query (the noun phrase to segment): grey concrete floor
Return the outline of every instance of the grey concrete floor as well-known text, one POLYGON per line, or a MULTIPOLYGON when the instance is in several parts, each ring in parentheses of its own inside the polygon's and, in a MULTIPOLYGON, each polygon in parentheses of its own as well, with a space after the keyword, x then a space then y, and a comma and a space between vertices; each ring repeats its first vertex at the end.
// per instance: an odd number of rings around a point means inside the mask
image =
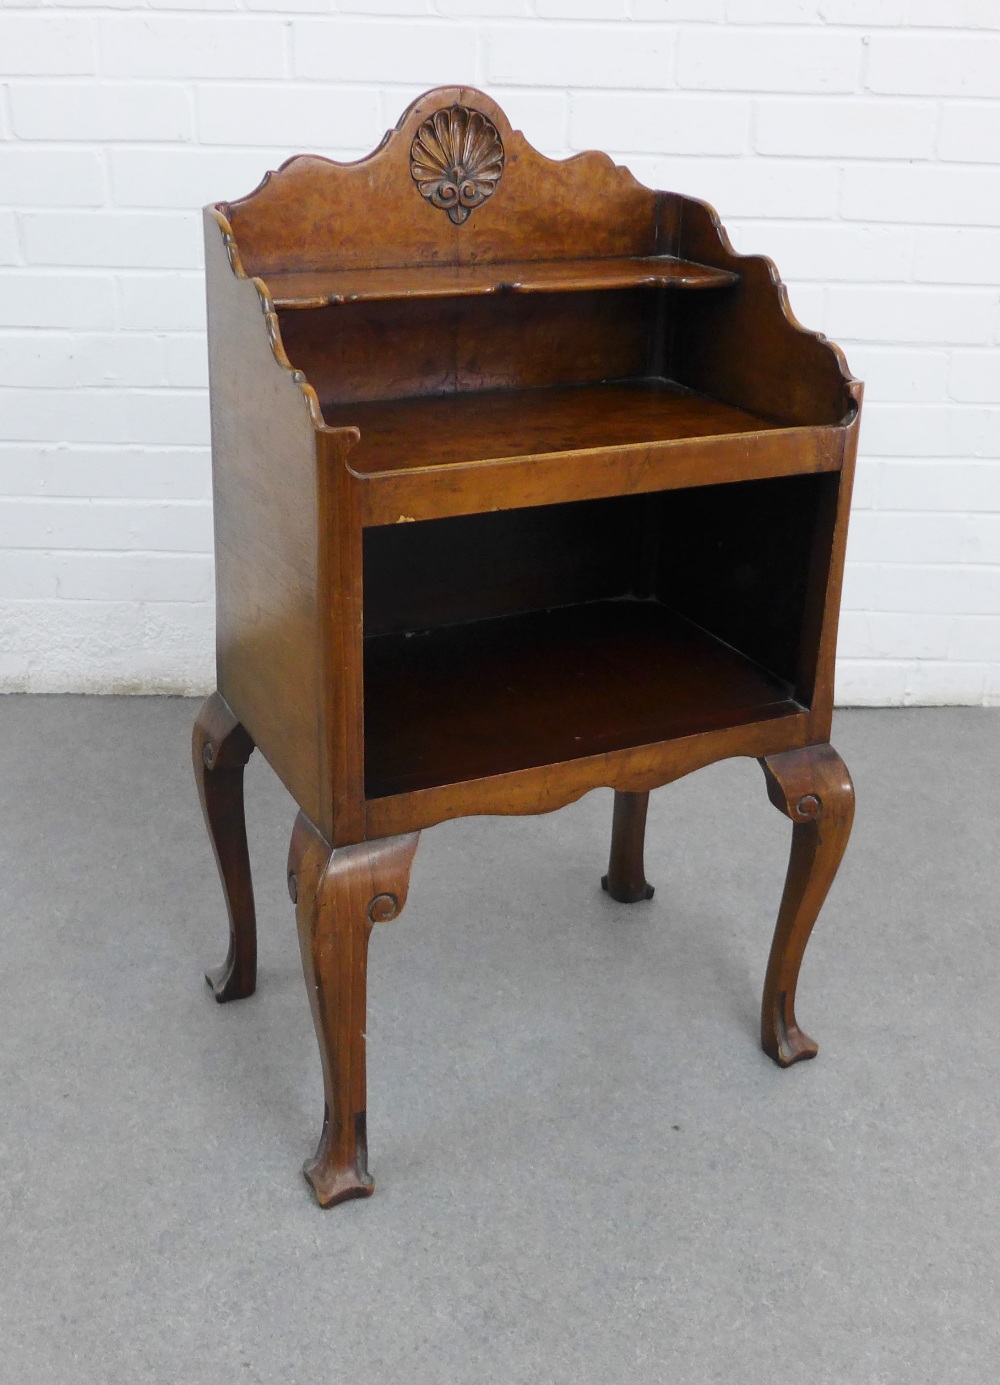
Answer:
POLYGON ((283 872, 294 806, 259 756, 247 770, 248 811, 261 937, 260 989, 250 1001, 217 1007, 200 976, 225 951, 223 903, 191 782, 187 743, 196 703, 175 699, 3 698, 0 706, 0 1379, 12 1385, 239 1382, 677 1382, 786 1382, 839 1385, 995 1382, 1000 1376, 1000 966, 1000 714, 969 709, 840 713, 835 738, 859 789, 855 836, 804 964, 798 1016, 822 1047, 819 1060, 781 1073, 756 1047, 759 990, 791 828, 767 803, 760 771, 748 760, 715 766, 653 795, 646 856, 656 898, 628 909, 601 894, 612 804, 603 790, 548 818, 463 820, 424 833, 404 917, 373 934, 369 983, 369 1130, 376 1196, 322 1213, 298 1171, 318 1136, 322 1086, 283 872))

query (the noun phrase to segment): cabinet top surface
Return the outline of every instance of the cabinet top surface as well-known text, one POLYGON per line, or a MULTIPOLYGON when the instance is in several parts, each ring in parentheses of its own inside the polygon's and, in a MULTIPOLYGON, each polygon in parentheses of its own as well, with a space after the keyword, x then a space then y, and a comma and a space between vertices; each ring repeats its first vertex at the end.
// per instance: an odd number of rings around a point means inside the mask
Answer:
POLYGON ((768 431, 779 425, 662 382, 645 380, 553 388, 451 394, 372 403, 326 406, 323 414, 333 427, 359 427, 362 439, 350 453, 350 467, 358 476, 475 461, 485 461, 697 437, 768 431))
MULTIPOLYGON (((861 398, 838 348, 796 322, 774 265, 760 256, 737 256, 711 208, 680 195, 648 189, 604 153, 590 152, 555 161, 534 150, 487 94, 468 87, 443 87, 417 98, 370 156, 349 164, 305 154, 287 161, 244 198, 206 208, 208 233, 221 236, 234 277, 254 281, 278 363, 298 371, 316 426, 324 426, 321 409, 339 397, 323 378, 345 367, 342 337, 379 378, 361 398, 433 392, 433 381, 447 372, 446 300, 469 300, 454 316, 459 339, 466 308, 490 360, 505 348, 529 356, 572 357, 579 343, 563 329, 518 335, 502 327, 508 319, 538 320, 558 294, 583 303, 592 290, 620 290, 623 313, 631 313, 638 341, 651 300, 671 331, 660 331, 649 362, 610 360, 613 332, 592 333, 578 348, 595 383, 647 374, 677 380, 695 392, 770 418, 800 425, 850 422, 861 398), (428 381, 395 380, 393 304, 407 301, 411 376, 424 361, 428 381), (348 316, 319 325, 325 309, 344 304, 374 304, 348 316), (627 304, 628 291, 669 287, 671 295, 638 294, 627 304), (328 334, 328 346, 309 348, 309 333, 328 334), (379 331, 387 332, 383 350, 374 348, 379 331), (282 335, 296 348, 286 355, 282 335)), ((581 365, 561 376, 553 365, 550 382, 589 377, 581 365)), ((498 369, 493 376, 520 380, 523 371, 498 369)))

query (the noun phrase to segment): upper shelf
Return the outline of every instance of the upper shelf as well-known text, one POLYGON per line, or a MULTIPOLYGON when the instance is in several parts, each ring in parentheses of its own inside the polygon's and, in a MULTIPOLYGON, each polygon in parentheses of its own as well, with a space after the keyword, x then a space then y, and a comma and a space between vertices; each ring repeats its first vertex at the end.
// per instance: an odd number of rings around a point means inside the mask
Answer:
POLYGON ((665 255, 643 256, 405 267, 264 273, 263 278, 276 309, 307 309, 348 302, 464 297, 503 292, 544 293, 668 286, 685 289, 707 289, 731 285, 738 281, 738 274, 665 255))

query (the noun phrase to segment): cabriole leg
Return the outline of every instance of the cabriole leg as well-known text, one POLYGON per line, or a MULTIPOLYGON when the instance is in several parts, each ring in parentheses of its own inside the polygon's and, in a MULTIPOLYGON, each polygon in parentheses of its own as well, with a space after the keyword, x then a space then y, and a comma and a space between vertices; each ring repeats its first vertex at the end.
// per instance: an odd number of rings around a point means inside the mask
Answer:
POLYGON ((652 898, 655 888, 646 882, 644 873, 643 850, 649 794, 615 791, 611 850, 608 873, 602 877, 602 888, 618 902, 631 903, 652 898))
POLYGON ((218 691, 206 699, 195 723, 192 741, 193 766, 205 820, 214 851, 229 914, 230 938, 226 961, 205 975, 219 1003, 251 996, 256 984, 256 920, 245 824, 243 782, 245 767, 255 744, 218 691))
POLYGON ((366 979, 368 940, 373 924, 396 919, 405 905, 411 868, 419 833, 333 849, 301 811, 293 830, 288 863, 289 891, 295 906, 304 971, 322 1060, 325 1094, 323 1129, 316 1154, 302 1169, 321 1206, 327 1207, 351 1198, 370 1195, 375 1186, 367 1167, 366 1106, 366 979))
POLYGON ((765 775, 770 801, 794 822, 790 859, 766 975, 762 1008, 761 1034, 763 1050, 782 1067, 816 1056, 817 1046, 796 1023, 794 1004, 799 971, 811 931, 838 869, 849 838, 854 814, 854 789, 844 762, 829 744, 821 744, 760 759, 765 775))

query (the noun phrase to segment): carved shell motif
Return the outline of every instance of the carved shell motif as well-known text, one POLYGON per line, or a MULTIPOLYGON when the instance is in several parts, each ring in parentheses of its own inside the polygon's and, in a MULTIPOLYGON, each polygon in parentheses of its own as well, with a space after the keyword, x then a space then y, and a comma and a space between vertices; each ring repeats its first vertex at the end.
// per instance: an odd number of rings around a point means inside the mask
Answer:
POLYGON ((503 173, 504 149, 498 132, 490 120, 479 111, 456 104, 449 108, 440 109, 420 125, 410 149, 410 172, 421 194, 434 206, 446 211, 451 221, 458 225, 467 220, 473 209, 486 201, 493 193, 503 173))

